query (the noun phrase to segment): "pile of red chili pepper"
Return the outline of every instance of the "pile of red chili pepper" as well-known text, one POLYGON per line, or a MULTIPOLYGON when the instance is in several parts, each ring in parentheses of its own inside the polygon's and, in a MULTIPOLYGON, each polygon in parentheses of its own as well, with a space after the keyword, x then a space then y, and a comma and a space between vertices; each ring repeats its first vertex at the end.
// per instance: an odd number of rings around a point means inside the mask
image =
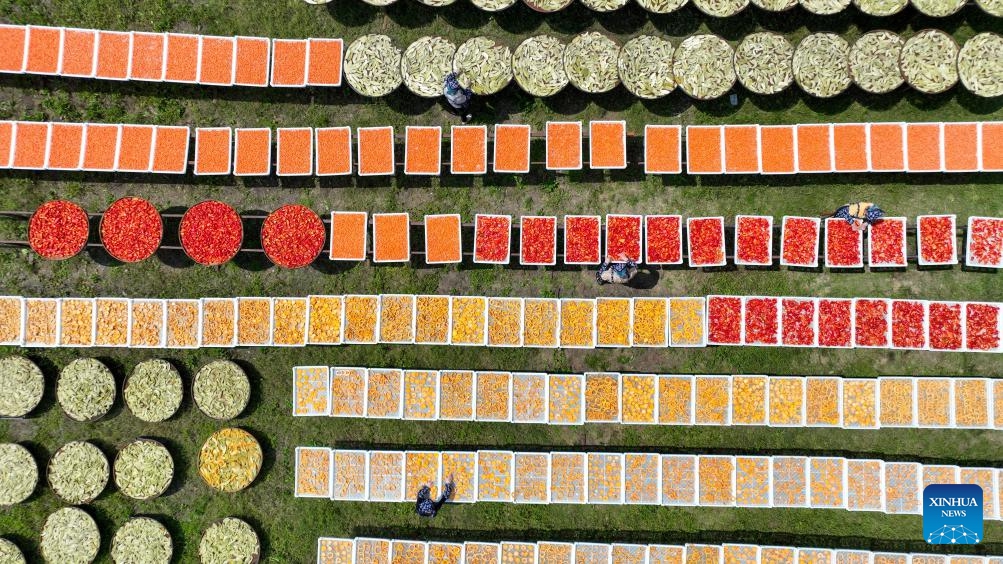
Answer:
POLYGON ((772 225, 769 217, 742 216, 738 218, 736 228, 737 232, 736 261, 744 264, 767 265, 772 264, 772 225))
POLYGON ((646 262, 653 264, 677 264, 682 261, 681 226, 681 216, 647 216, 645 229, 646 243, 646 262))
POLYGON ((708 342, 716 344, 741 344, 742 324, 742 300, 738 297, 718 297, 708 297, 708 342))
POLYGON ((556 251, 556 217, 523 217, 521 225, 520 259, 522 264, 554 264, 556 251))
POLYGON ((243 237, 243 230, 241 218, 231 206, 218 201, 204 201, 187 210, 180 223, 179 232, 181 244, 186 254, 197 263, 208 266, 220 265, 232 259, 240 249, 243 237))
POLYGON ((721 218, 712 217, 710 218, 695 218, 688 221, 688 229, 689 252, 691 265, 696 267, 721 265, 725 260, 725 245, 723 237, 723 222, 721 218))
POLYGON ((862 248, 861 250, 862 232, 854 230, 852 225, 841 219, 827 220, 825 228, 826 234, 826 258, 828 265, 836 267, 861 267, 863 263, 862 248))
POLYGON ((600 221, 597 217, 585 216, 565 217, 565 253, 564 262, 570 264, 591 263, 598 264, 600 260, 600 221))
POLYGON ((853 319, 852 301, 847 299, 820 299, 818 305, 818 346, 833 347, 850 347, 852 343, 853 327, 852 323, 853 319))
POLYGON ((135 197, 125 197, 116 201, 106 210, 101 222, 100 231, 101 241, 110 255, 116 259, 128 263, 141 261, 153 255, 159 247, 163 233, 163 225, 161 217, 155 207, 146 200, 135 197))
POLYGON ((474 258, 475 262, 494 263, 507 263, 510 257, 511 219, 507 216, 478 215, 475 219, 475 241, 474 258))
POLYGON ((607 216, 607 254, 617 260, 623 255, 632 260, 641 261, 641 216, 607 216))
POLYGON ((87 213, 79 206, 66 200, 55 200, 44 203, 31 216, 28 227, 28 239, 30 247, 41 257, 51 260, 58 260, 73 257, 85 247, 89 233, 89 225, 87 213))
POLYGON ((748 298, 745 304, 744 320, 745 328, 744 343, 751 344, 772 345, 777 344, 779 331, 778 316, 778 298, 748 298))
POLYGON ((818 223, 810 218, 802 217, 791 217, 784 220, 782 232, 782 259, 785 264, 801 266, 816 266, 818 259, 818 223))
POLYGON ((318 257, 323 248, 325 240, 325 226, 316 213, 302 205, 291 204, 281 207, 270 214, 264 222, 261 231, 262 246, 268 258, 276 265, 292 269, 308 266, 318 257))

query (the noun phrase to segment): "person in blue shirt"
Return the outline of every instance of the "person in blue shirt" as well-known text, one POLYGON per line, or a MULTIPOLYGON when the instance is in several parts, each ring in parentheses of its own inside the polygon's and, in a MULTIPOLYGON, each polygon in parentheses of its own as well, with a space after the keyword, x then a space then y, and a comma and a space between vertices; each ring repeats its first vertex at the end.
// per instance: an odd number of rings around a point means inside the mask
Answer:
POLYGON ((629 258, 622 252, 615 262, 612 257, 607 257, 607 261, 601 264, 596 274, 596 281, 600 285, 608 283, 621 284, 625 284, 635 277, 638 271, 637 263, 629 258))
POLYGON ((458 73, 454 72, 447 74, 444 80, 444 86, 443 93, 449 105, 461 118, 462 123, 468 123, 472 118, 472 114, 470 110, 473 93, 469 88, 463 88, 458 79, 464 74, 464 70, 458 73))
POLYGON ((416 508, 416 513, 421 517, 426 517, 430 518, 435 516, 439 510, 453 494, 455 490, 454 478, 451 474, 448 481, 443 487, 440 497, 436 500, 431 500, 431 482, 423 484, 417 493, 416 508))
POLYGON ((868 225, 872 225, 881 220, 884 216, 884 211, 879 208, 876 204, 868 202, 859 202, 842 206, 829 216, 846 220, 852 226, 855 231, 861 231, 868 225))

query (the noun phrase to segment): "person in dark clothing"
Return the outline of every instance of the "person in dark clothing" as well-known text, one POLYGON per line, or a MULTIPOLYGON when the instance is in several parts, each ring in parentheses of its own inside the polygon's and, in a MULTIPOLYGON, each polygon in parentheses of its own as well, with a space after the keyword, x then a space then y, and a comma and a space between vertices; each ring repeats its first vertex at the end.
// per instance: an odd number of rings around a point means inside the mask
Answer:
POLYGON ((443 93, 449 105, 461 118, 462 123, 468 123, 472 118, 472 114, 470 108, 473 97, 473 93, 471 89, 462 87, 458 79, 463 75, 463 70, 458 73, 452 72, 445 76, 443 93))
POLYGON ((607 261, 601 264, 596 274, 596 280, 599 285, 610 283, 619 284, 625 284, 635 277, 638 271, 637 264, 622 253, 615 262, 613 257, 607 257, 607 261))
POLYGON ((842 206, 826 217, 831 217, 843 219, 850 223, 855 231, 861 231, 868 225, 873 225, 882 219, 884 215, 884 211, 879 208, 876 204, 868 202, 860 202, 842 206))
POLYGON ((416 507, 416 513, 421 517, 434 517, 442 506, 451 498, 455 490, 455 484, 452 474, 448 482, 444 485, 440 497, 436 500, 431 500, 431 482, 422 485, 417 494, 416 507))

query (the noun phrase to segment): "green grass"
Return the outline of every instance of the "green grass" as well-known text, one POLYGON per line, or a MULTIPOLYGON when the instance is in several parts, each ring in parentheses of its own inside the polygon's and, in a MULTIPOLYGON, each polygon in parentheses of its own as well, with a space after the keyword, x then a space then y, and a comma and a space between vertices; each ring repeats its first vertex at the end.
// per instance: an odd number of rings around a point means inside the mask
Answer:
MULTIPOLYGON (((997 467, 1003 440, 998 432, 591 426, 576 428, 467 423, 416 423, 291 418, 291 367, 307 364, 561 372, 593 370, 728 374, 955 375, 1001 376, 1000 362, 993 355, 738 348, 590 351, 485 350, 469 348, 372 346, 266 350, 145 351, 91 350, 29 351, 45 370, 49 385, 43 407, 30 419, 0 421, 0 439, 26 442, 41 461, 70 439, 93 439, 109 453, 137 435, 164 439, 178 462, 178 477, 166 497, 137 503, 109 490, 91 506, 105 537, 101 559, 107 562, 109 537, 131 514, 155 515, 171 527, 179 562, 194 561, 200 533, 209 522, 226 514, 246 517, 261 532, 268 562, 310 562, 318 536, 372 535, 465 540, 538 539, 658 542, 745 542, 924 552, 919 518, 833 511, 493 505, 451 506, 433 521, 418 521, 408 506, 293 499, 293 448, 300 445, 364 448, 481 448, 835 455, 997 467), (188 399, 177 417, 163 424, 142 424, 118 403, 109 419, 91 425, 70 422, 53 402, 57 370, 78 355, 94 355, 110 363, 120 382, 138 361, 157 356, 176 361, 188 380, 197 367, 215 358, 234 358, 250 370, 255 388, 251 407, 234 423, 253 431, 267 449, 263 474, 248 491, 232 495, 213 493, 199 479, 193 465, 200 445, 220 424, 201 416, 188 399)), ((97 212, 125 193, 147 197, 161 209, 179 210, 206 198, 222 198, 244 211, 267 211, 287 202, 301 202, 322 213, 332 209, 411 212, 413 218, 439 212, 532 214, 639 213, 813 215, 853 200, 877 201, 893 215, 956 212, 961 223, 968 215, 1003 215, 999 175, 828 175, 775 178, 754 176, 645 178, 634 171, 609 175, 587 173, 428 179, 253 179, 14 173, 0 177, 0 210, 30 209, 52 197, 69 197, 97 212)), ((852 9, 830 19, 791 13, 773 16, 753 9, 719 22, 689 7, 669 16, 648 16, 633 6, 606 16, 575 7, 547 17, 520 6, 491 17, 461 2, 440 10, 401 0, 384 11, 350 0, 315 8, 298 1, 71 0, 52 2, 0 0, 0 12, 13 22, 104 28, 291 37, 357 37, 365 33, 387 33, 403 46, 421 35, 442 34, 457 42, 482 33, 514 45, 533 33, 553 33, 565 39, 588 28, 606 31, 620 39, 656 31, 674 39, 707 29, 733 41, 757 29, 775 30, 795 40, 812 31, 836 31, 848 37, 878 27, 900 32, 927 27, 944 28, 959 40, 1000 25, 971 6, 945 21, 917 17, 910 11, 889 19, 865 18, 852 9)), ((108 264, 100 254, 47 264, 24 252, 0 253, 0 293, 45 296, 183 297, 341 293, 442 293, 563 297, 629 294, 625 288, 596 288, 588 270, 357 265, 345 268, 325 264, 295 272, 281 271, 244 256, 224 267, 204 270, 170 253, 137 265, 108 264)), ((227 89, 8 76, 0 80, 0 118, 245 126, 453 124, 438 105, 399 92, 383 100, 364 100, 344 89, 227 89)), ((740 90, 736 107, 724 100, 696 104, 678 92, 656 102, 638 102, 621 90, 589 98, 568 89, 550 100, 533 100, 511 85, 477 119, 485 124, 503 120, 541 125, 549 119, 625 118, 635 135, 645 123, 756 123, 984 120, 998 116, 1003 100, 978 100, 958 87, 940 96, 923 96, 904 90, 885 96, 866 96, 854 89, 828 102, 809 99, 794 89, 775 97, 751 96, 740 90)), ((631 295, 703 295, 712 293, 899 297, 1003 301, 998 273, 919 269, 904 272, 846 273, 727 269, 715 272, 661 269, 657 286, 631 295)), ((38 561, 37 536, 45 516, 62 504, 44 487, 29 502, 0 513, 0 535, 12 537, 38 561)), ((988 523, 986 552, 1003 552, 1003 525, 988 523)), ((0 239, 24 238, 24 223, 0 219, 0 239)))

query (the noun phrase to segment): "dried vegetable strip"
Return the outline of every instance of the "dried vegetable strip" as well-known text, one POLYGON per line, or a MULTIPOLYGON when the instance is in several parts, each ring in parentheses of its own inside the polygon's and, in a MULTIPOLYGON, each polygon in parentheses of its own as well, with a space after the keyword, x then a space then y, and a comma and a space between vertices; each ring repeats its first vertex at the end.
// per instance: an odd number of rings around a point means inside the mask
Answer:
POLYGON ((33 298, 27 298, 25 302, 24 342, 26 346, 56 346, 58 342, 58 335, 59 327, 58 323, 59 301, 55 299, 33 298))
POLYGON ((952 380, 944 378, 917 378, 916 385, 917 423, 923 427, 947 427, 953 425, 952 392, 952 380))
POLYGON ((597 346, 606 347, 629 347, 631 343, 631 336, 632 310, 630 298, 597 298, 597 346))
POLYGON ((694 396, 695 400, 694 419, 695 424, 702 425, 729 425, 729 420, 731 401, 731 385, 730 378, 721 376, 696 376, 694 383, 694 396))
POLYGON ((706 344, 705 326, 706 322, 704 312, 705 300, 701 298, 669 298, 669 332, 670 344, 675 347, 702 346, 706 344))
POLYGON ((587 453, 587 474, 588 478, 587 497, 588 503, 611 504, 619 504, 623 502, 623 455, 619 454, 599 453, 587 453))
MULTIPOLYGON (((237 344, 243 346, 268 345, 271 341, 272 315, 272 301, 268 298, 237 298, 237 344)), ((134 303, 133 313, 135 319, 137 307, 134 303)), ((134 328, 133 338, 135 342, 135 329, 134 328)))
POLYGON ((416 494, 424 485, 430 483, 430 496, 435 500, 438 496, 438 483, 440 471, 440 454, 436 452, 409 451, 405 453, 405 476, 404 491, 410 495, 416 494))
POLYGON ((544 542, 538 542, 538 560, 539 564, 573 564, 573 557, 574 545, 570 543, 544 542))
POLYGON ((842 395, 843 425, 847 428, 873 428, 878 425, 877 412, 877 383, 875 379, 845 379, 842 383, 842 395))
POLYGON ((777 507, 807 507, 807 495, 808 465, 806 457, 774 457, 772 463, 772 483, 773 493, 772 506, 777 507))
POLYGON ((236 339, 236 313, 237 305, 235 299, 202 299, 201 333, 201 346, 206 347, 233 347, 236 339))
POLYGON ((585 373, 585 422, 619 422, 621 405, 619 375, 610 373, 585 373))
POLYGON ((519 298, 488 298, 487 345, 492 346, 521 346, 523 329, 523 300, 519 298))
POLYGON ((312 344, 340 344, 342 339, 341 329, 343 312, 343 298, 339 296, 314 296, 308 298, 309 313, 307 343, 312 344))
MULTIPOLYGON (((369 501, 392 501, 396 502, 403 501, 405 497, 404 486, 404 452, 371 452, 368 459, 369 501)), ((335 470, 338 472, 337 457, 335 470)), ((365 480, 365 474, 363 469, 362 479, 365 480)), ((408 491, 407 495, 413 493, 408 491)))
POLYGON ((24 316, 24 302, 23 298, 17 297, 0 297, 0 343, 5 344, 21 344, 23 339, 24 327, 23 328, 24 316))
POLYGON ((293 414, 299 416, 310 416, 327 415, 331 410, 331 382, 330 371, 328 367, 294 367, 294 407, 293 414))
POLYGON ((441 456, 441 474, 440 483, 452 477, 455 489, 451 501, 460 502, 474 502, 477 498, 477 486, 476 482, 477 474, 477 454, 470 452, 443 452, 441 456))
POLYGON ((565 299, 561 301, 560 322, 560 343, 562 347, 577 348, 593 348, 595 344, 595 332, 596 322, 595 301, 582 299, 565 299))
POLYGON ((367 395, 366 391, 367 379, 365 370, 361 368, 341 368, 335 367, 330 370, 330 386, 331 400, 330 415, 340 417, 362 417, 366 415, 366 403, 367 395))
POLYGON ((730 421, 732 425, 762 425, 766 423, 766 402, 767 376, 733 376, 732 381, 731 412, 730 421))
POLYGON ((377 369, 369 369, 367 377, 367 390, 366 413, 369 418, 401 418, 403 404, 403 375, 401 370, 377 369))
POLYGON ((632 330, 634 346, 657 347, 663 347, 668 345, 668 300, 664 298, 634 298, 633 307, 633 326, 632 330))
POLYGON ((624 492, 625 496, 624 503, 629 504, 645 504, 656 505, 660 504, 660 487, 659 480, 660 458, 658 454, 626 453, 623 458, 624 474, 624 492))
POLYGON ((583 376, 573 375, 551 375, 548 382, 548 392, 549 402, 548 411, 550 424, 565 425, 582 424, 584 417, 583 395, 584 381, 583 376))
POLYGON ((415 298, 411 295, 385 294, 380 296, 380 318, 378 323, 381 343, 414 343, 415 319, 415 298))
POLYGON ((620 379, 621 383, 621 399, 622 405, 621 422, 627 424, 652 424, 657 422, 656 411, 657 378, 653 375, 622 375, 620 379))
POLYGON ((962 428, 986 428, 991 425, 989 413, 989 381, 985 379, 964 378, 953 380, 954 388, 954 402, 955 426, 962 428))
POLYGON ((166 304, 167 311, 166 330, 166 347, 171 348, 198 348, 200 341, 200 328, 201 308, 199 300, 168 300, 166 304))
POLYGON ((161 347, 164 341, 165 305, 163 300, 134 300, 132 304, 131 313, 130 346, 135 347, 161 347))
POLYGON ((511 421, 511 387, 512 375, 507 372, 478 372, 476 383, 476 420, 481 421, 511 421))
POLYGON ((94 344, 95 313, 95 303, 93 299, 69 298, 62 300, 60 307, 60 326, 59 333, 61 346, 90 346, 94 344))
POLYGON ((694 391, 693 376, 658 376, 658 399, 659 403, 658 410, 658 423, 663 424, 692 424, 693 418, 693 399, 694 391))
POLYGON ((404 419, 424 420, 436 419, 438 412, 437 400, 438 396, 438 373, 434 371, 426 371, 406 370, 404 374, 404 400, 403 415, 404 419))
POLYGON ((914 411, 915 407, 915 391, 912 378, 881 378, 879 389, 879 409, 881 426, 900 427, 910 427, 915 425, 914 411))
POLYGON ((501 564, 535 564, 537 556, 537 545, 533 543, 529 543, 501 542, 501 564))
POLYGON ((543 374, 513 374, 512 387, 512 422, 541 423, 547 423, 547 397, 548 377, 543 374))
POLYGON ((438 418, 448 420, 472 420, 474 416, 473 392, 474 388, 474 373, 469 371, 441 371, 439 378, 439 407, 438 418))
POLYGON ((841 388, 842 379, 833 377, 808 377, 806 384, 805 400, 806 408, 805 424, 809 426, 841 426, 842 420, 841 399, 842 395, 841 388))
POLYGON ((337 450, 332 452, 333 465, 330 497, 335 500, 362 500, 368 497, 367 469, 367 455, 366 451, 349 451, 337 450))
POLYGON ((698 500, 700 505, 735 505, 735 469, 733 457, 717 456, 698 456, 699 495, 698 500))
POLYGON ((524 323, 522 339, 524 347, 557 347, 559 342, 560 301, 555 299, 525 299, 524 304, 524 323))
MULTIPOLYGON (((516 453, 514 460, 514 502, 519 503, 549 503, 550 489, 549 485, 550 463, 550 455, 545 453, 516 453)), ((505 551, 503 546, 503 561, 505 551)))
POLYGON ((351 539, 340 539, 322 537, 318 539, 318 551, 317 560, 318 564, 336 564, 351 563, 355 547, 355 542, 351 539))
POLYGON ((307 341, 307 311, 308 303, 306 298, 274 298, 273 303, 273 324, 271 341, 274 346, 304 346, 307 341))
POLYGON ((477 472, 478 494, 478 501, 486 501, 509 502, 513 501, 513 475, 514 455, 510 452, 488 451, 478 451, 478 468, 477 472))
POLYGON ((445 344, 449 343, 450 329, 451 303, 449 296, 417 296, 415 303, 416 314, 415 333, 415 342, 427 344, 445 344))
POLYGON ((841 458, 811 458, 809 470, 810 507, 841 508, 845 506, 845 479, 844 472, 845 460, 841 458))
POLYGON ((551 493, 550 503, 586 503, 586 455, 582 453, 556 453, 551 453, 551 471, 550 475, 551 493))
POLYGON ((331 493, 332 454, 328 448, 316 448, 298 447, 295 452, 296 456, 295 481, 295 497, 329 497, 331 493))
POLYGON ((343 339, 345 343, 376 343, 378 335, 379 309, 379 300, 377 296, 355 295, 349 295, 344 297, 343 339))
POLYGON ((470 297, 456 296, 451 298, 451 320, 450 343, 456 345, 484 345, 487 339, 486 330, 486 299, 482 297, 470 297))
POLYGON ((913 463, 889 462, 884 465, 885 495, 885 512, 890 513, 920 513, 920 495, 919 476, 921 465, 913 463))
POLYGON ((695 505, 697 501, 697 486, 696 482, 697 462, 697 457, 690 455, 662 455, 661 459, 662 493, 662 505, 695 505))
POLYGON ((771 504, 770 493, 771 488, 770 481, 771 477, 770 459, 766 457, 735 457, 735 480, 736 504, 741 507, 767 507, 771 504))
POLYGON ((804 425, 805 417, 804 409, 805 383, 804 379, 796 377, 771 377, 769 384, 769 399, 770 403, 769 422, 770 426, 799 426, 804 425))
POLYGON ((876 460, 846 460, 847 486, 847 510, 863 510, 878 511, 883 510, 884 497, 882 493, 884 489, 883 472, 883 462, 876 460))

